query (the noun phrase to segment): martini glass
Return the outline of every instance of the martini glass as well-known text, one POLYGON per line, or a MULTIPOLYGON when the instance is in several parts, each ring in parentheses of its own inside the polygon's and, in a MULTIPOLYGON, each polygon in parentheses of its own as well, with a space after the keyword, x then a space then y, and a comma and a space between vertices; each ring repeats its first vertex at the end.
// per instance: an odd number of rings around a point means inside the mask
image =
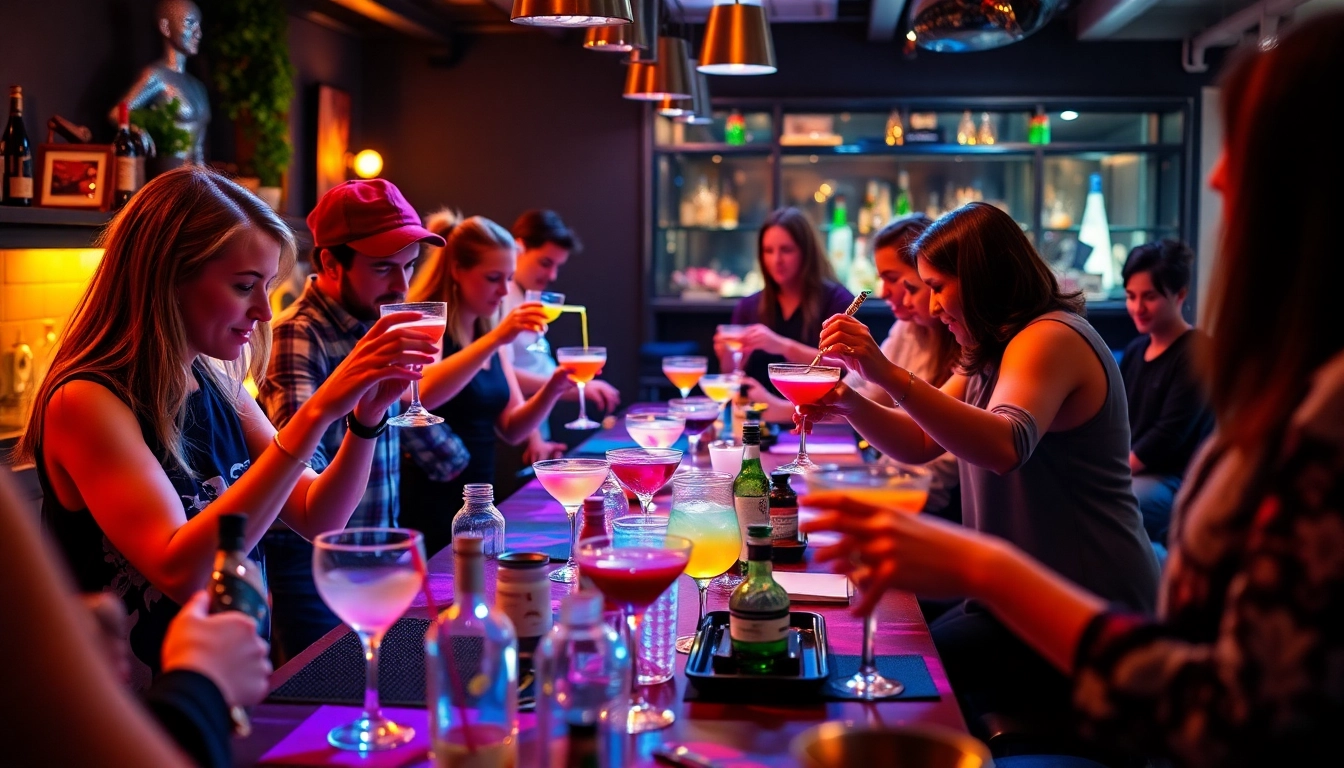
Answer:
MULTIPOLYGON (((708 588, 711 580, 727 572, 737 564, 741 541, 733 495, 733 476, 722 472, 686 471, 673 478, 673 505, 667 525, 667 533, 685 537, 695 544, 685 572, 696 582, 699 594, 699 611, 696 627, 698 631, 705 618, 708 588)), ((694 641, 695 634, 676 638, 676 651, 688 654, 694 641)))
POLYGON ((577 419, 565 424, 566 429, 577 430, 598 429, 601 424, 588 418, 586 414, 586 399, 584 393, 585 386, 600 373, 605 364, 607 355, 605 347, 561 347, 556 352, 558 363, 570 370, 569 379, 577 384, 580 413, 577 419))
POLYGON ((565 510, 570 526, 571 551, 566 565, 552 572, 549 577, 553 582, 572 583, 577 580, 577 569, 574 558, 574 545, 577 540, 577 514, 585 499, 599 490, 605 481, 610 469, 609 462, 598 459, 574 458, 562 458, 535 462, 532 466, 541 485, 565 510))
POLYGON ((677 356, 662 358, 662 370, 665 375, 679 390, 683 398, 689 397, 690 391, 707 371, 708 361, 706 357, 700 356, 677 356))
MULTIPOLYGON (((527 290, 525 294, 525 302, 541 302, 546 321, 548 324, 556 321, 562 313, 565 300, 565 294, 556 292, 527 290)), ((544 326, 536 335, 536 339, 525 348, 528 352, 541 353, 549 353, 549 345, 545 342, 546 330, 544 326)))
POLYGON ((681 435, 686 425, 686 418, 666 412, 643 411, 628 413, 625 418, 625 426, 630 437, 640 446, 646 448, 667 448, 672 446, 681 435))
MULTIPOLYGON (((812 366, 804 364, 776 363, 769 365, 769 378, 782 395, 790 401, 801 414, 798 406, 815 404, 834 388, 840 380, 841 368, 828 366, 812 366)), ((805 416, 799 428, 800 443, 798 453, 794 461, 778 467, 778 471, 800 474, 814 471, 819 467, 809 458, 806 449, 807 426, 805 416)))
POLYGON ((423 579, 416 565, 424 560, 423 541, 420 533, 412 530, 381 528, 352 528, 320 534, 314 539, 313 571, 316 587, 323 600, 358 636, 363 647, 367 666, 363 712, 355 721, 332 729, 327 736, 328 742, 336 748, 362 752, 392 749, 410 742, 414 736, 413 728, 392 721, 382 714, 379 700, 378 671, 379 650, 384 635, 404 612, 421 589, 423 579))
MULTIPOLYGON (((607 599, 624 610, 629 628, 632 658, 640 658, 636 646, 645 612, 674 582, 685 571, 693 550, 693 542, 681 536, 665 535, 659 543, 656 538, 638 537, 635 543, 622 545, 604 537, 586 539, 579 542, 576 558, 584 574, 607 599)), ((628 733, 638 733, 666 728, 676 721, 672 710, 655 707, 647 701, 637 683, 638 675, 632 674, 631 703, 623 730, 628 733)))
POLYGON ((742 337, 750 326, 737 324, 721 324, 716 327, 719 335, 723 337, 724 343, 729 349, 732 355, 733 363, 733 372, 739 374, 743 373, 743 346, 742 337))
POLYGON ((705 375, 699 383, 702 390, 708 397, 717 403, 722 414, 725 436, 732 433, 732 421, 731 410, 724 408, 740 391, 742 379, 742 374, 738 373, 705 375))
POLYGON ((722 407, 719 403, 707 397, 692 397, 668 400, 668 413, 681 416, 685 421, 685 433, 688 439, 691 464, 695 463, 703 433, 709 428, 720 414, 722 407))
POLYGON ((680 450, 661 448, 623 448, 606 451, 606 457, 612 472, 622 486, 637 496, 646 517, 654 512, 653 495, 667 484, 679 466, 682 455, 680 450))
MULTIPOLYGON (((446 329, 447 304, 443 302, 413 302, 381 305, 380 315, 411 311, 421 313, 421 319, 398 324, 392 328, 411 328, 429 335, 435 345, 441 349, 441 341, 446 329)), ((407 410, 403 413, 388 419, 388 425, 400 427, 420 427, 443 423, 444 419, 426 410, 420 402, 419 381, 414 379, 411 383, 412 400, 407 410)), ((414 366, 418 369, 422 366, 414 366)))
MULTIPOLYGON (((927 499, 931 476, 926 468, 900 465, 874 465, 814 472, 807 475, 806 481, 811 491, 841 491, 852 497, 870 504, 913 514, 921 512, 927 499)), ((898 695, 904 690, 904 685, 898 681, 888 679, 881 675, 876 667, 874 646, 875 620, 871 613, 864 617, 862 655, 859 671, 843 683, 844 687, 858 698, 871 700, 898 695)))

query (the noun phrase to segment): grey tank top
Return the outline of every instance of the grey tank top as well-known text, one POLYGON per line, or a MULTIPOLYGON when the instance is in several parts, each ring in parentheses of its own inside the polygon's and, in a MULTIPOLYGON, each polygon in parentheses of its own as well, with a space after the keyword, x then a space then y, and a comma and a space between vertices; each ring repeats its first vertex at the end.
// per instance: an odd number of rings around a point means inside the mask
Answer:
MULTIPOLYGON (((1073 312, 1058 311, 1045 314, 1031 322, 1058 321, 1085 338, 1105 370, 1108 385, 1106 399, 1096 415, 1078 428, 1062 432, 1045 432, 1049 425, 1037 425, 1031 414, 1015 405, 1001 405, 993 410, 1013 422, 1019 457, 1018 466, 1002 475, 962 460, 960 467, 964 525, 1004 538, 1060 574, 1106 600, 1151 614, 1155 608, 1159 569, 1137 507, 1128 460, 1130 441, 1126 397, 1122 377, 1112 354, 1087 320, 1073 312)), ((997 366, 969 380, 966 402, 987 409, 998 379, 997 366)))

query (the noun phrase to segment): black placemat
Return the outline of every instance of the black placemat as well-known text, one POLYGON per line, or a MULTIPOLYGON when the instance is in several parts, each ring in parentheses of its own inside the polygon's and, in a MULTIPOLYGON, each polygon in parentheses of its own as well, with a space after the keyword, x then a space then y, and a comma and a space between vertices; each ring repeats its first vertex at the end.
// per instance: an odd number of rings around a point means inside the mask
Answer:
MULTIPOLYGON (((914 700, 935 700, 940 698, 922 656, 915 654, 876 657, 879 670, 886 677, 900 681, 905 687, 904 692, 897 696, 886 698, 881 701, 914 700)), ((798 699, 787 703, 804 705, 824 701, 857 700, 841 687, 842 682, 858 671, 860 659, 857 655, 832 655, 827 658, 832 670, 828 679, 813 697, 798 699)), ((740 696, 705 696, 689 681, 685 689, 684 700, 694 702, 737 703, 753 703, 750 687, 745 687, 740 696)), ((775 701, 761 703, 778 704, 782 702, 775 701)))

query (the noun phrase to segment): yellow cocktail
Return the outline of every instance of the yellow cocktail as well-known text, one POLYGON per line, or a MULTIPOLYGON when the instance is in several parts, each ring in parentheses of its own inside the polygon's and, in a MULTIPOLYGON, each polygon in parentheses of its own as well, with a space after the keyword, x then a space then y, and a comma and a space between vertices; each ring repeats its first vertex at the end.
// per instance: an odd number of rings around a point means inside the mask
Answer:
MULTIPOLYGON (((699 626, 705 618, 708 586, 711 580, 727 572, 736 565, 741 548, 740 532, 732 492, 733 477, 724 473, 688 471, 673 478, 673 504, 668 523, 668 534, 686 538, 694 544, 685 573, 695 580, 699 593, 699 626)), ((678 637, 676 645, 678 652, 689 653, 695 636, 678 637)))

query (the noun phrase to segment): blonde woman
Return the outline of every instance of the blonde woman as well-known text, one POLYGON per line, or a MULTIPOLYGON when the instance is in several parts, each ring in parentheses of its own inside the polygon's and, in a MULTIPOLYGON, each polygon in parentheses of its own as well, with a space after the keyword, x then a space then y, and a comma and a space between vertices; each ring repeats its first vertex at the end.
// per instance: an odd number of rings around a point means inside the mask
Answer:
POLYGON ((435 482, 412 460, 402 464, 401 524, 424 532, 427 551, 434 552, 450 543, 452 517, 461 504, 463 487, 469 483, 495 483, 495 444, 499 438, 516 446, 538 429, 560 397, 572 387, 564 367, 556 368, 542 388, 524 400, 509 357, 499 351, 524 331, 540 331, 546 324, 540 303, 523 303, 495 323, 516 267, 516 243, 510 232, 480 215, 464 219, 449 211, 438 211, 426 219, 426 228, 444 238, 447 244, 429 253, 408 294, 411 301, 442 301, 448 304, 443 360, 426 368, 420 395, 424 406, 445 419, 446 424, 460 437, 471 455, 467 467, 450 483, 435 482))
POLYGON ((43 519, 67 558, 82 592, 114 591, 128 612, 134 684, 143 688, 159 669, 164 632, 181 605, 206 585, 212 566, 220 514, 247 516, 246 544, 253 548, 277 517, 305 537, 344 526, 367 481, 373 442, 350 435, 321 477, 305 466, 328 424, 349 414, 374 424, 416 375, 407 366, 427 361, 434 346, 422 333, 387 328, 417 317, 413 312, 382 319, 279 434, 241 384, 245 373, 264 371, 269 344, 267 289, 294 264, 295 246, 290 230, 268 207, 238 185, 210 171, 189 166, 160 176, 145 186, 111 224, 102 239, 105 255, 67 325, 37 397, 16 458, 35 461, 44 492, 43 519))

